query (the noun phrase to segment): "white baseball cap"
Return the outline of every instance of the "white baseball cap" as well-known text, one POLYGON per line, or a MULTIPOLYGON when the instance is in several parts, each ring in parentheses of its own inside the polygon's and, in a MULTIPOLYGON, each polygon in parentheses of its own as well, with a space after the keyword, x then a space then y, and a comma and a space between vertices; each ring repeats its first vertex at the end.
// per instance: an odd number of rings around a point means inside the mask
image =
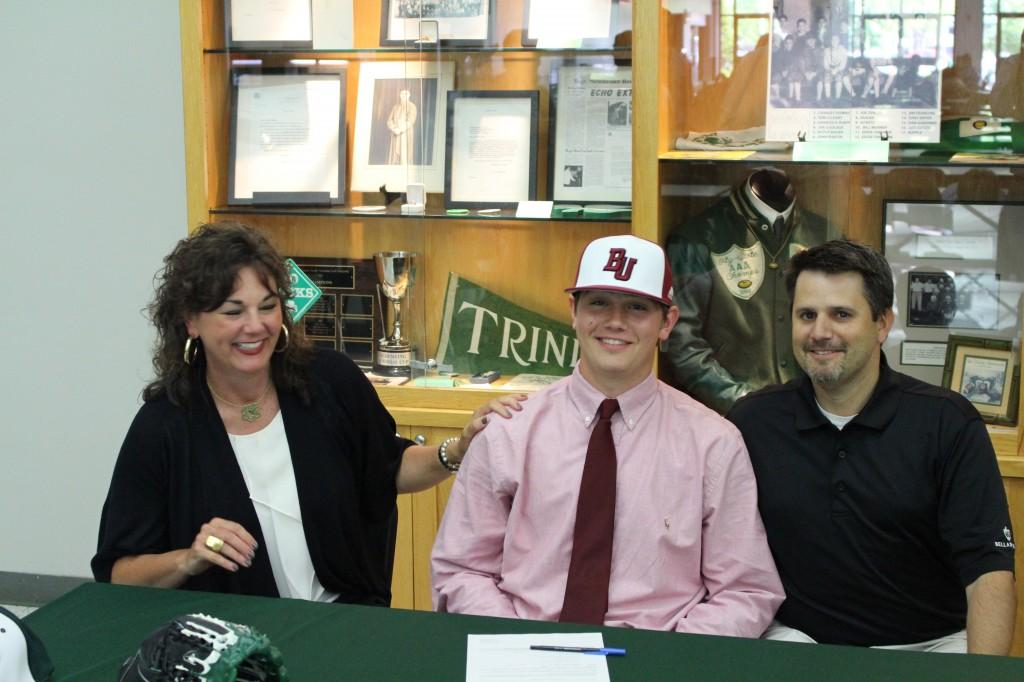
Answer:
POLYGON ((582 253, 574 286, 565 290, 570 293, 586 290, 604 290, 637 295, 653 299, 665 305, 673 305, 672 275, 665 253, 658 244, 632 235, 616 235, 597 239, 589 243, 582 253))
POLYGON ((51 679, 54 671, 53 666, 41 641, 12 613, 0 606, 0 679, 4 682, 41 682, 51 679))

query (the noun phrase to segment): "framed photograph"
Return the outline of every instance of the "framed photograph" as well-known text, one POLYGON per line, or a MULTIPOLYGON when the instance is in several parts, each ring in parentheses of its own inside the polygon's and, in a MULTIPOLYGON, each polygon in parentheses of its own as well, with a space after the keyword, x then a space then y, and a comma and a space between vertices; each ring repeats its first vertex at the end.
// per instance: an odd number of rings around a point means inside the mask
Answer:
POLYGON ((1012 341, 1019 335, 1021 305, 1024 298, 1024 235, 1018 227, 1024 223, 1024 203, 1004 202, 951 202, 890 199, 884 202, 881 231, 884 253, 893 270, 896 321, 884 346, 889 362, 894 369, 938 386, 942 380, 942 370, 933 356, 940 344, 945 344, 950 333, 968 334, 981 332, 984 337, 1012 341), (909 343, 909 352, 901 345, 909 343))
POLYGON ((927 51, 900 39, 903 30, 901 22, 885 20, 872 24, 876 36, 870 49, 860 43, 863 27, 852 26, 848 9, 839 10, 833 0, 806 0, 801 3, 774 3, 766 98, 765 139, 774 141, 841 142, 938 142, 940 130, 941 50, 927 51))
POLYGON ((377 192, 383 184, 390 192, 404 192, 408 183, 423 183, 429 193, 444 192, 444 138, 448 91, 453 87, 454 64, 450 62, 365 62, 360 65, 352 165, 353 171, 351 186, 353 191, 377 192))
POLYGON ((943 385, 959 393, 972 403, 987 422, 1009 425, 1016 424, 1019 380, 1019 367, 1010 341, 986 338, 951 335, 949 339, 943 377, 943 385))
POLYGON ((336 205, 345 203, 344 183, 346 170, 345 70, 328 72, 233 72, 230 145, 228 173, 228 204, 301 204, 336 205))
POLYGON ((962 273, 949 271, 944 272, 913 271, 908 273, 906 320, 907 326, 982 329, 988 330, 998 328, 1000 309, 998 279, 995 273, 982 271, 962 273))
POLYGON ((290 48, 313 48, 312 0, 225 0, 225 15, 229 47, 244 49, 290 48))
POLYGON ((536 181, 539 92, 535 91, 452 91, 448 93, 447 138, 445 161, 445 207, 450 208, 514 208, 520 201, 536 200, 536 181))
POLYGON ((611 62, 592 65, 567 65, 551 70, 551 100, 549 108, 549 151, 548 196, 551 200, 575 203, 630 204, 632 188, 631 166, 632 156, 632 73, 630 67, 617 66, 611 62))
POLYGON ((523 28, 521 43, 524 47, 602 49, 614 47, 616 36, 632 29, 632 2, 615 0, 525 0, 523 28))
POLYGON ((495 13, 493 0, 381 0, 381 30, 380 45, 385 46, 403 46, 411 42, 434 43, 455 46, 483 46, 491 43, 495 13))

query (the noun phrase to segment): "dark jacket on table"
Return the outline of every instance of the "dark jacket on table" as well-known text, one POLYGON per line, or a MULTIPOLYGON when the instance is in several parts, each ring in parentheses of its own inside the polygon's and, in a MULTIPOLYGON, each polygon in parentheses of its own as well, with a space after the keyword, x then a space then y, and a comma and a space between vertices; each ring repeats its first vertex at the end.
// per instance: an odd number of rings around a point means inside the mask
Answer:
MULTIPOLYGON (((395 479, 405 442, 396 439, 394 422, 357 366, 340 352, 317 350, 309 370, 311 405, 305 405, 297 394, 278 389, 278 397, 291 456, 306 539, 316 574, 324 588, 340 594, 339 602, 385 605, 390 603, 390 569, 393 553, 392 525, 397 493, 395 479)), ((181 588, 279 597, 258 519, 226 431, 204 380, 196 381, 187 406, 178 408, 163 395, 147 402, 138 411, 121 448, 101 518, 97 553, 91 563, 96 580, 109 582, 114 561, 125 556, 160 553, 189 547, 203 523, 216 516, 240 523, 261 543, 251 567, 232 573, 215 566, 187 580, 181 588)))
POLYGON ((828 227, 825 219, 794 206, 779 238, 750 204, 741 184, 704 212, 674 229, 665 247, 673 271, 675 300, 681 315, 670 336, 665 356, 674 385, 722 414, 742 395, 767 385, 786 382, 801 373, 792 356, 790 310, 783 274, 792 254, 827 240, 828 227))

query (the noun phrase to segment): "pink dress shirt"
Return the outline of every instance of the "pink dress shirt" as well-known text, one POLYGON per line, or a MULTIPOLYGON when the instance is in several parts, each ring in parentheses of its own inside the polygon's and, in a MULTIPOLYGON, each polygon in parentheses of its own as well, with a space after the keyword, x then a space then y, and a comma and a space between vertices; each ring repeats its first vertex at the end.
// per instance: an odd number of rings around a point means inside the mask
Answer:
MULTIPOLYGON (((758 638, 769 624, 784 596, 757 508, 756 484, 742 436, 729 422, 682 393, 651 376, 618 398, 621 411, 611 418, 618 463, 612 564, 606 625, 758 638)), ((494 419, 474 440, 455 482, 432 554, 433 605, 440 611, 554 621, 560 615, 570 559, 578 493, 589 438, 599 403, 606 397, 581 377, 578 367, 574 374, 531 396, 512 420, 494 419)))

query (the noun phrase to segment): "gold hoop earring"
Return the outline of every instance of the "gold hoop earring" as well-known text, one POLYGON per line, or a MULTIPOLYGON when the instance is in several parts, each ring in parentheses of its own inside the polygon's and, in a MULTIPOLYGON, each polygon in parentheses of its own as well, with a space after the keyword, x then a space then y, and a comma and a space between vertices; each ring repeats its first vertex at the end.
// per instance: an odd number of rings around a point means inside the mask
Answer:
POLYGON ((199 353, 199 344, 198 339, 188 336, 184 346, 183 359, 185 364, 189 366, 199 353))
POLYGON ((289 344, 290 340, 288 329, 286 325, 282 324, 281 331, 284 335, 285 343, 281 348, 275 348, 274 352, 279 353, 284 352, 287 348, 289 344))

